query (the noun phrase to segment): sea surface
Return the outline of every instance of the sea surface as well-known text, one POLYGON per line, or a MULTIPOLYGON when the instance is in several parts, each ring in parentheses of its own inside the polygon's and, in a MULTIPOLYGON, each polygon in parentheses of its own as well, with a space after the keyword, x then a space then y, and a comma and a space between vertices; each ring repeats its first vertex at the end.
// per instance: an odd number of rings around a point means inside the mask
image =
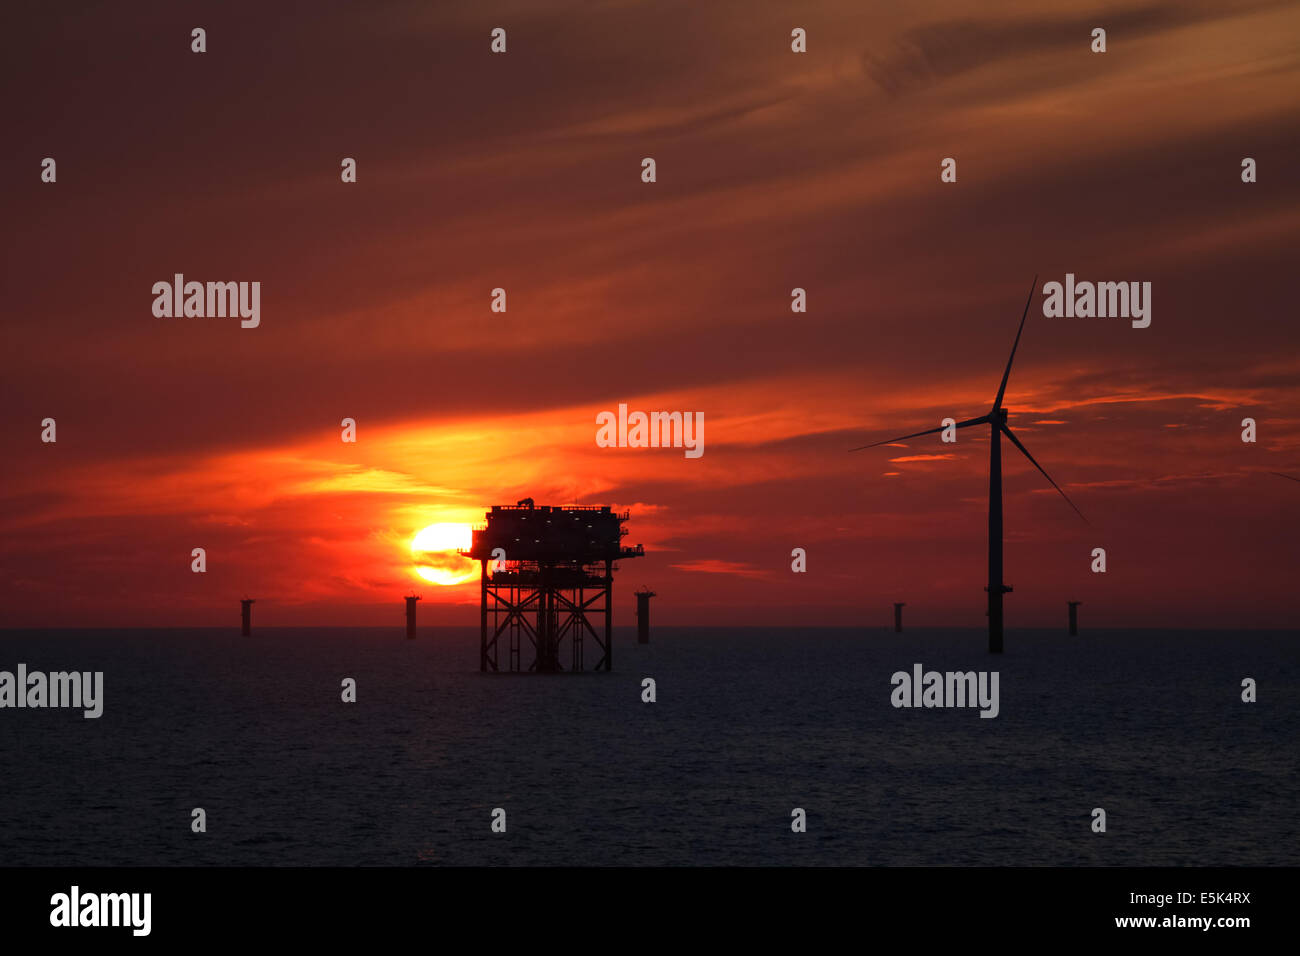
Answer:
POLYGON ((613 674, 480 675, 475 628, 426 628, 411 642, 400 629, 261 629, 245 639, 234 629, 0 631, 0 669, 104 671, 104 715, 87 721, 79 711, 0 709, 0 865, 1300 865, 1300 632, 1094 631, 1071 639, 1059 631, 1009 630, 1005 655, 985 654, 983 631, 965 630, 659 628, 644 647, 629 629, 617 632, 613 674), (928 670, 999 670, 1000 715, 982 720, 977 709, 895 709, 890 676, 919 662, 928 670), (1258 702, 1240 700, 1245 676, 1258 682, 1258 702), (791 810, 806 810, 807 833, 791 832, 791 810), (207 833, 191 832, 191 810, 205 809, 207 833), (341 702, 341 681, 357 681, 357 703, 341 702), (506 810, 506 834, 490 830, 493 808, 506 810), (656 680, 656 703, 641 702, 644 677, 656 680), (1095 807, 1107 811, 1107 832, 1091 832, 1095 807))

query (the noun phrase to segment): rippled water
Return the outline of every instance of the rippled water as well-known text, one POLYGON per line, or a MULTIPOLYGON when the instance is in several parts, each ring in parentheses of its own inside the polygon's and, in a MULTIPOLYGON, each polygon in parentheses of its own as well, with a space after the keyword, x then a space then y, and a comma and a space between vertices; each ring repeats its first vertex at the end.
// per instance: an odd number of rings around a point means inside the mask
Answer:
POLYGON ((264 629, 245 639, 232 630, 0 632, 0 669, 105 671, 105 716, 85 721, 78 711, 0 709, 0 864, 89 865, 158 864, 609 864, 1296 865, 1300 712, 1299 633, 1101 631, 1072 639, 1055 632, 1011 631, 1000 659, 984 654, 982 632, 658 628, 647 647, 620 630, 612 675, 480 676, 476 630, 426 629, 411 643, 396 629, 264 629), (938 670, 998 669, 1001 715, 980 720, 977 710, 893 709, 889 676, 917 662, 938 670), (1257 704, 1240 702, 1240 681, 1249 675, 1260 684, 1257 704), (358 703, 340 702, 342 678, 357 679, 358 703), (493 807, 507 810, 507 834, 489 831, 493 807), (1108 833, 1090 832, 1092 808, 1107 810, 1108 833), (808 833, 790 832, 793 807, 807 810, 808 833), (206 809, 208 833, 190 832, 193 807, 206 809), (644 676, 657 679, 657 703, 640 702, 644 676))

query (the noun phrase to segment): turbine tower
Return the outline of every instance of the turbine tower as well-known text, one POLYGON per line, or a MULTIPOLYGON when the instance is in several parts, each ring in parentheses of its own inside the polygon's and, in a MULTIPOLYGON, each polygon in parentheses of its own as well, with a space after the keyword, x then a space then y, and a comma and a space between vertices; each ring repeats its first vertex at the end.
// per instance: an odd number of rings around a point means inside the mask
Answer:
MULTIPOLYGON (((956 428, 988 424, 991 430, 989 480, 988 544, 989 554, 988 609, 989 653, 1003 652, 1003 595, 1013 590, 1003 583, 1003 546, 1001 436, 1005 435, 1061 495, 1074 511, 1087 523, 1086 519, 1061 488, 1032 456, 1007 425, 1008 413, 1002 404, 1013 363, 1037 281, 1035 276, 1007 365, 990 412, 982 416, 957 423, 956 428)), ((935 428, 850 449, 857 451, 903 441, 943 431, 945 426, 935 428)))

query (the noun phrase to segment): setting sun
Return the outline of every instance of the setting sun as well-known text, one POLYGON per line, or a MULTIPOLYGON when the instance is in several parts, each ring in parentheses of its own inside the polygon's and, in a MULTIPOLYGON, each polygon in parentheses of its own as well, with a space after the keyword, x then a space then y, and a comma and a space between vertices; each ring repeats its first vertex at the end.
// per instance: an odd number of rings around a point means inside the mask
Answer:
POLYGON ((458 523, 438 523, 426 527, 417 533, 411 542, 411 549, 415 562, 414 570, 424 580, 439 585, 454 585, 471 579, 477 571, 475 562, 459 554, 457 549, 467 549, 471 546, 472 534, 471 525, 458 523))

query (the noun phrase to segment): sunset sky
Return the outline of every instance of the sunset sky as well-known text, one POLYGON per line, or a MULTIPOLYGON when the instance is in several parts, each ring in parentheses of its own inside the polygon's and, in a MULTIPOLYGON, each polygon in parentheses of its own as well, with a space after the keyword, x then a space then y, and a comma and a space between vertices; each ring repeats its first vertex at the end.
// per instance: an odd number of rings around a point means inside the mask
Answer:
POLYGON ((415 575, 409 542, 427 524, 478 522, 492 504, 609 504, 632 512, 627 540, 648 550, 616 575, 617 624, 631 625, 634 587, 655 588, 657 624, 887 625, 897 599, 915 626, 985 626, 987 430, 850 453, 852 447, 988 412, 1032 278, 1152 282, 1151 327, 1120 319, 1044 318, 1036 293, 1006 398, 1016 433, 1091 521, 1086 526, 1005 442, 1007 627, 1062 625, 1071 598, 1089 626, 1295 627, 1300 487, 1269 472, 1300 474, 1300 341, 1296 311, 1300 231, 1300 7, 1293 3, 804 2, 537 2, 312 4, 277 19, 267 4, 224 2, 13 11, 5 31, 4 260, 3 468, 0 481, 0 627, 234 626, 242 594, 256 597, 258 625, 401 625, 403 593, 422 593, 421 624, 476 622, 478 583, 442 588, 415 575), (155 318, 151 286, 179 272, 196 281, 261 281, 261 327, 226 318, 155 318), (595 416, 619 406, 704 413, 706 450, 597 448, 595 416), (507 29, 508 53, 489 53, 490 30, 507 29), (358 183, 340 183, 342 158, 357 158, 358 183), (807 289, 808 314, 791 313, 791 288, 807 289), (190 572, 191 548, 207 549, 208 573, 190 572), (939 182, 942 158, 958 160, 958 182, 939 182), (489 311, 492 288, 507 289, 508 313, 489 311), (1259 182, 1241 183, 1241 158, 1257 160, 1259 182), (358 443, 339 441, 344 416, 358 421, 358 443), (1107 574, 1089 571, 1093 547, 1108 551, 1107 574), (1108 29, 1108 53, 1089 52, 1096 26, 1108 29), (790 572, 793 547, 807 549, 808 573, 790 572), (194 26, 207 29, 207 53, 189 52, 194 26), (1259 442, 1241 442, 1242 418, 1258 420, 1259 442), (807 30, 808 53, 790 52, 792 28, 807 30), (42 158, 57 159, 57 183, 40 182, 42 158), (43 418, 57 419, 57 444, 40 442, 43 418), (657 160, 657 183, 641 182, 641 158, 657 160))

